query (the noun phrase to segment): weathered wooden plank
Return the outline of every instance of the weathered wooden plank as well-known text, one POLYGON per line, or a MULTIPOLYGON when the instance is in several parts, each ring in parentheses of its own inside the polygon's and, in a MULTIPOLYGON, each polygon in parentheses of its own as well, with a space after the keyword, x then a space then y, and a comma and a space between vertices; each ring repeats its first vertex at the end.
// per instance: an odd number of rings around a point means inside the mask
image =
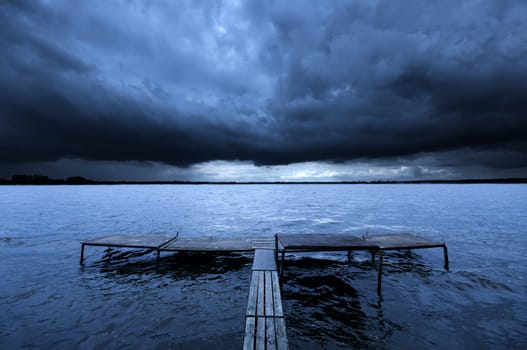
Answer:
POLYGON ((255 349, 260 350, 265 350, 266 348, 266 332, 265 328, 266 326, 265 317, 257 317, 256 320, 256 332, 255 345, 255 349))
POLYGON ((264 237, 260 238, 254 238, 252 241, 252 245, 254 249, 274 249, 275 247, 275 242, 274 238, 270 237, 264 237))
POLYGON ((257 249, 256 248, 254 258, 252 270, 276 270, 275 254, 274 250, 266 249, 257 249))
POLYGON ((274 303, 273 301, 274 309, 274 316, 277 317, 282 317, 284 316, 283 312, 281 296, 278 274, 275 270, 270 273, 271 275, 272 287, 273 293, 274 303))
POLYGON ((246 317, 244 338, 243 347, 244 350, 253 350, 255 345, 255 339, 256 321, 255 317, 246 317))
POLYGON ((265 286, 265 293, 264 291, 265 299, 265 316, 268 317, 273 317, 274 315, 274 299, 272 285, 271 273, 270 271, 266 271, 264 272, 265 286))
POLYGON ((287 250, 315 250, 319 251, 344 250, 372 250, 381 249, 385 250, 396 249, 407 249, 430 248, 443 247, 445 243, 433 241, 423 237, 407 233, 374 235, 362 238, 347 234, 278 234, 277 237, 281 246, 287 250))
POLYGON ((275 319, 271 317, 267 317, 265 318, 266 326, 266 349, 269 350, 276 350, 276 344, 275 323, 275 319))
POLYGON ((149 248, 154 249, 161 246, 167 242, 168 242, 177 236, 157 235, 142 235, 120 234, 101 237, 92 240, 80 242, 84 245, 99 246, 115 247, 130 248, 142 248, 147 249, 149 248))
POLYGON ((378 247, 376 243, 367 241, 361 238, 347 234, 277 234, 277 236, 279 243, 285 250, 308 251, 317 251, 364 250, 377 249, 378 247))
POLYGON ((288 342, 287 338, 286 329, 285 319, 283 318, 275 318, 274 320, 275 324, 276 342, 276 344, 277 350, 287 350, 288 348, 288 342))
POLYGON ((259 271, 257 272, 258 276, 257 297, 257 307, 256 312, 257 316, 265 316, 265 297, 264 292, 265 294, 264 281, 264 271, 259 271))
POLYGON ((373 243, 378 245, 378 247, 384 250, 413 249, 428 248, 433 248, 442 247, 445 245, 443 242, 439 242, 433 241, 423 237, 412 234, 406 233, 401 233, 395 234, 374 235, 366 237, 365 241, 373 243))
POLYGON ((240 252, 251 251, 253 250, 252 243, 252 238, 248 237, 234 237, 236 238, 204 236, 206 237, 180 237, 177 240, 171 243, 166 246, 162 247, 161 251, 180 251, 221 252, 219 251, 228 252, 240 252))
POLYGON ((256 316, 256 309, 258 293, 258 272, 254 271, 252 273, 249 291, 248 303, 247 304, 246 316, 256 316))

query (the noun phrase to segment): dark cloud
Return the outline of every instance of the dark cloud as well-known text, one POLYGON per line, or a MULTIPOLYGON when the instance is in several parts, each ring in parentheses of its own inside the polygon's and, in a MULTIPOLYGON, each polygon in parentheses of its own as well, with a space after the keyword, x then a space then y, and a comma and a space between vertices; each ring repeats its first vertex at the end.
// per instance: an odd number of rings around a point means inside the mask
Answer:
MULTIPOLYGON (((290 2, 248 1, 239 5, 230 1, 178 3, 168 2, 121 2, 109 3, 8 1, 0 5, 0 164, 51 161, 67 158, 116 161, 149 161, 184 166, 215 160, 240 160, 266 165, 313 161, 345 162, 352 160, 409 160, 422 154, 436 156, 437 166, 472 161, 475 166, 502 168, 527 167, 527 39, 527 5, 522 1, 446 1, 435 3, 388 1, 377 2, 349 1, 290 2)), ((415 177, 422 171, 416 164, 415 177)))

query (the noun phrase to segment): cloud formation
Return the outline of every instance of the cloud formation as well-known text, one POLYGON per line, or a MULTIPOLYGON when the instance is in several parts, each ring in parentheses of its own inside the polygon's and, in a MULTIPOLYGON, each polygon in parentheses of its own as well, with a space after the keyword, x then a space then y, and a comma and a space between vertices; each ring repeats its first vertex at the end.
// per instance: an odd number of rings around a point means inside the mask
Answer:
POLYGON ((434 3, 415 1, 292 1, 140 2, 3 1, 0 8, 0 163, 42 162, 68 158, 110 161, 148 161, 184 166, 217 160, 253 162, 258 165, 277 165, 315 161, 336 162, 411 159, 427 153, 447 167, 473 160, 475 166, 510 168, 527 167, 527 4, 523 1, 445 1, 434 3))

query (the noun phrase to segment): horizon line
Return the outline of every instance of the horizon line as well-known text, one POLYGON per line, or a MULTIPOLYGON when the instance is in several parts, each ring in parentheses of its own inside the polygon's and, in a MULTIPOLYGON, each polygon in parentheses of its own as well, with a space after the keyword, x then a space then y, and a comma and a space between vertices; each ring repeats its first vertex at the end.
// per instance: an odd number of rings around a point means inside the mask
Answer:
POLYGON ((79 176, 68 177, 67 179, 53 179, 43 175, 35 174, 31 175, 23 174, 12 175, 11 179, 0 179, 0 184, 7 185, 74 185, 106 185, 135 184, 139 185, 146 184, 187 184, 191 185, 210 184, 242 185, 247 184, 345 184, 424 184, 428 183, 433 184, 448 184, 493 183, 527 183, 527 178, 481 178, 471 179, 467 178, 463 179, 426 179, 404 180, 352 180, 330 181, 205 181, 183 180, 95 180, 89 179, 79 176))

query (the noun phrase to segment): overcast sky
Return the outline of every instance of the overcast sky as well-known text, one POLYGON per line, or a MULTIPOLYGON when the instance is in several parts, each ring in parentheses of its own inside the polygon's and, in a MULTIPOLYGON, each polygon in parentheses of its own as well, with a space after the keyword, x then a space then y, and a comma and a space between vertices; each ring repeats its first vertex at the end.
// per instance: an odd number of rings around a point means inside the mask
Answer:
POLYGON ((58 178, 79 175, 97 179, 162 180, 303 181, 450 178, 527 177, 527 2, 522 0, 470 1, 306 1, 34 1, 1 1, 0 6, 0 178, 8 178, 15 173, 39 173, 58 178))

